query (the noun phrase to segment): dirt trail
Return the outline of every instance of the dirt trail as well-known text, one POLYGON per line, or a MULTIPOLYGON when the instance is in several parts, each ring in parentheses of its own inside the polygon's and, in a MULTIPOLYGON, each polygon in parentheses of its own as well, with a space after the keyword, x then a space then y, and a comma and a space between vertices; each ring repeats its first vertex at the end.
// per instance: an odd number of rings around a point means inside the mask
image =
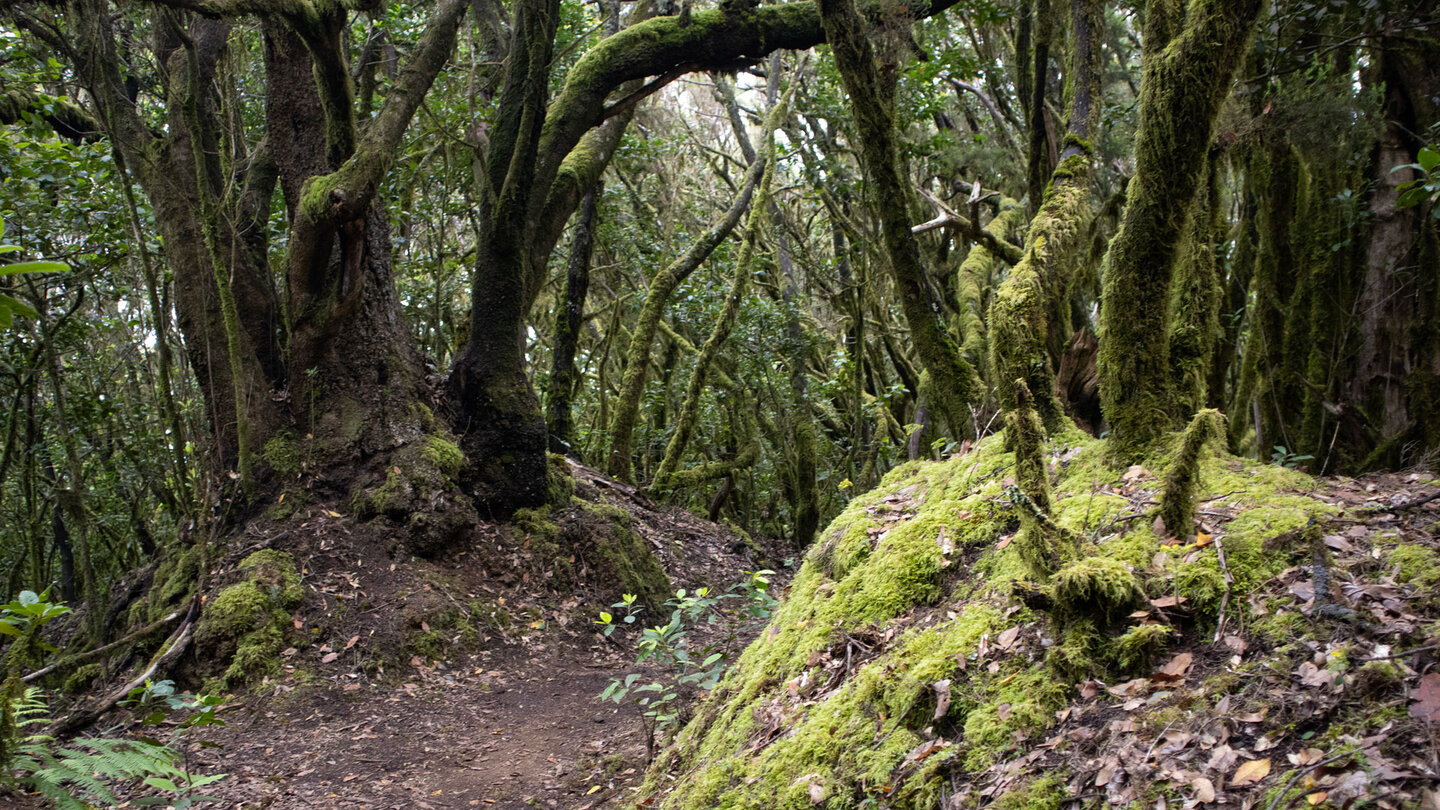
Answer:
POLYGON ((630 710, 597 703, 595 697, 624 663, 604 649, 583 650, 559 646, 528 657, 519 648, 475 655, 461 667, 417 670, 416 677, 397 688, 377 685, 348 690, 331 686, 303 692, 298 698, 256 704, 231 713, 228 726, 206 735, 222 747, 200 753, 202 768, 231 774, 212 791, 230 806, 248 808, 509 808, 594 806, 637 777, 645 756, 640 727, 630 710))
MULTIPOLYGON (((233 808, 566 808, 600 808, 642 777, 646 756, 644 733, 635 708, 596 700, 612 678, 635 671, 635 624, 606 640, 592 622, 612 600, 587 587, 566 594, 548 590, 539 569, 506 585, 490 576, 499 559, 529 560, 529 545, 523 533, 497 526, 477 527, 475 550, 434 562, 427 577, 417 576, 418 567, 379 558, 363 536, 377 527, 352 523, 330 508, 317 508, 304 528, 315 533, 314 554, 301 557, 311 594, 294 622, 314 635, 286 651, 287 674, 262 686, 225 713, 226 727, 204 729, 201 737, 219 745, 192 750, 200 772, 230 774, 205 790, 233 808), (481 627, 479 650, 454 648, 440 662, 413 656, 407 666, 378 673, 363 664, 369 646, 404 623, 431 630, 411 604, 418 599, 457 605, 477 597, 505 607, 515 624, 481 627), (341 611, 363 598, 395 608, 341 611), (360 616, 348 625, 334 617, 360 616)), ((751 570, 774 566, 786 550, 746 543, 728 529, 654 502, 588 468, 574 467, 578 496, 628 511, 633 530, 651 546, 677 588, 724 590, 751 570)), ((729 621, 690 628, 694 649, 713 642, 736 654, 763 623, 729 621)), ((639 617, 649 624, 664 623, 670 612, 657 606, 639 617)))

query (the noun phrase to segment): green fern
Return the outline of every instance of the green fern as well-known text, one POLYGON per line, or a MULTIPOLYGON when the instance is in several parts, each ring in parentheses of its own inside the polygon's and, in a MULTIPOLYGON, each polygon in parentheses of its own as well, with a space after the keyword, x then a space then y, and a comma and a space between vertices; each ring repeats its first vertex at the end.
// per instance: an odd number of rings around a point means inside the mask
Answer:
MULTIPOLYGON (((177 753, 165 746, 141 741, 104 738, 80 738, 62 746, 53 737, 38 734, 25 737, 20 743, 10 764, 10 779, 29 790, 49 798, 62 810, 86 810, 93 804, 117 804, 110 785, 143 780, 158 776, 173 780, 186 778, 186 772, 177 765, 177 753)), ((10 707, 19 728, 48 722, 48 709, 40 692, 32 687, 10 707)))

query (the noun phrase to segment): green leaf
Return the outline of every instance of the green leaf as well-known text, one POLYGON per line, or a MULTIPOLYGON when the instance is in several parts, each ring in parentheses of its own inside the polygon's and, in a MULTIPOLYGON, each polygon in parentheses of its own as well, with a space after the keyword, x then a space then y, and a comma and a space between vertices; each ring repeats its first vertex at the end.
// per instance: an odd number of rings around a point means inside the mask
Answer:
POLYGON ((1422 169, 1428 173, 1434 170, 1437 165, 1440 165, 1440 153, 1433 149, 1427 146, 1420 149, 1418 155, 1418 162, 1422 169))
POLYGON ((174 782, 167 778, 155 776, 144 778, 144 784, 160 789, 172 792, 179 792, 179 788, 174 782))
POLYGON ((36 260, 38 261, 29 261, 0 266, 0 276, 33 273, 51 273, 70 272, 70 267, 62 262, 36 260))
POLYGON ((0 328, 9 328, 13 323, 13 315, 18 314, 31 319, 38 317, 38 312, 27 305, 8 295, 0 294, 0 328))

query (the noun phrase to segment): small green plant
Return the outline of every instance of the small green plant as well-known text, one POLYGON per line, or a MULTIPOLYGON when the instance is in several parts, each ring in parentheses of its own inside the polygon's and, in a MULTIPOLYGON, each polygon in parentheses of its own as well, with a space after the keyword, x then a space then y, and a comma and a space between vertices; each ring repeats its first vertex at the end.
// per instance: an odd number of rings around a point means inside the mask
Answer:
POLYGON ((752 619, 769 619, 778 603, 777 599, 769 592, 772 577, 776 573, 768 568, 754 571, 745 571, 746 579, 731 586, 729 591, 743 600, 744 610, 752 619))
POLYGON ((1418 163, 1400 165, 1390 171, 1394 172, 1409 169, 1414 171, 1416 178, 1398 186, 1399 196, 1396 203, 1397 208, 1419 207, 1423 210, 1427 209, 1433 217, 1440 219, 1440 177, 1440 150, 1427 146, 1420 149, 1417 156, 1418 163))
POLYGON ((1285 446, 1281 445, 1273 446, 1272 461, 1276 465, 1292 469, 1305 462, 1312 461, 1315 457, 1312 455, 1302 455, 1289 452, 1285 446))
MULTIPOLYGON (((0 634, 15 637, 5 656, 6 681, 0 692, 0 784, 13 785, 46 797, 62 810, 86 810, 94 806, 118 806, 112 784, 141 783, 168 795, 134 799, 134 805, 163 805, 183 810, 203 801, 217 801, 194 792, 198 788, 225 776, 193 774, 185 754, 154 739, 81 738, 64 742, 42 733, 29 733, 25 730, 50 723, 49 708, 42 691, 24 687, 19 675, 24 665, 37 663, 40 652, 58 652, 40 638, 40 630, 49 622, 70 612, 65 605, 49 602, 45 595, 25 590, 13 601, 0 606, 0 634)), ((172 682, 147 683, 130 694, 132 703, 150 711, 145 721, 152 726, 166 720, 170 711, 184 710, 191 713, 178 724, 180 739, 193 727, 222 723, 214 715, 221 702, 218 698, 176 694, 172 682)))
MULTIPOLYGON (((729 665, 727 654, 720 649, 737 645, 738 631, 695 651, 690 640, 690 629, 700 622, 713 625, 730 620, 736 625, 747 619, 768 619, 777 602, 769 591, 773 570, 745 571, 746 578, 718 596, 705 586, 693 592, 681 588, 665 605, 671 610, 668 623, 642 628, 636 644, 636 665, 649 664, 661 670, 650 679, 638 672, 612 679, 597 699, 618 704, 629 702, 638 710, 647 742, 647 757, 653 759, 658 740, 678 729, 683 715, 679 700, 685 692, 712 690, 729 665), (736 612, 727 612, 722 606, 732 599, 742 603, 736 612)), ((626 594, 612 608, 625 611, 619 622, 613 614, 602 611, 596 623, 607 638, 622 624, 634 624, 643 608, 634 595, 626 594)))
MULTIPOLYGON (((196 793, 199 789, 225 778, 227 774, 196 774, 191 767, 190 744, 194 729, 209 726, 223 726, 224 722, 215 715, 225 702, 220 696, 178 693, 172 681, 147 682, 132 690, 122 703, 143 715, 140 722, 147 726, 158 726, 170 720, 172 713, 182 713, 172 744, 178 743, 178 772, 149 775, 142 780, 144 784, 163 793, 159 796, 136 799, 136 805, 163 805, 179 810, 186 810, 196 804, 221 801, 216 797, 196 793)), ((210 741, 198 740, 197 744, 202 747, 214 746, 210 741)), ((156 745, 161 743, 146 737, 145 742, 156 745)))
MULTIPOLYGON (((638 596, 634 594, 622 594, 622 601, 610 605, 614 609, 624 610, 624 614, 620 619, 625 624, 634 624, 637 620, 637 614, 643 610, 643 606, 637 604, 638 596)), ((601 626, 603 635, 608 638, 612 635, 618 625, 614 623, 615 616, 608 612, 601 610, 600 617, 595 623, 601 626)))

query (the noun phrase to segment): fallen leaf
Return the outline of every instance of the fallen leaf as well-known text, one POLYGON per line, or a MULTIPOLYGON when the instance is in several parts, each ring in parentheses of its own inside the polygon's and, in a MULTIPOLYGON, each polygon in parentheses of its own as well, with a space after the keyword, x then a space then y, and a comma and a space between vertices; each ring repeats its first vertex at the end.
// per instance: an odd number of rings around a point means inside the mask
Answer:
POLYGON ((1101 767, 1095 778, 1094 784, 1098 787, 1104 787, 1109 784, 1119 766, 1117 759, 1109 758, 1101 767))
POLYGON ((1187 601, 1187 598, 1183 596, 1176 596, 1172 595, 1150 600, 1151 605, 1158 608, 1162 608, 1175 607, 1187 601))
POLYGON ((1328 798, 1331 803, 1340 807, 1347 807, 1357 799, 1371 795, 1372 791, 1368 773, 1363 770, 1357 770, 1342 777, 1338 783, 1328 789, 1328 798))
POLYGON ((1295 673, 1304 685, 1315 687, 1328 687, 1332 685, 1334 677, 1329 671, 1318 667, 1310 661, 1304 661, 1297 669, 1295 673))
POLYGON ((1424 676, 1412 694, 1413 703, 1410 708, 1410 715, 1414 717, 1433 724, 1440 724, 1440 673, 1431 673, 1424 676))
POLYGON ((1201 803, 1207 803, 1214 802, 1216 797, 1216 791, 1213 783, 1210 779, 1203 777, 1196 777, 1190 781, 1190 785, 1195 792, 1195 799, 1201 803))
POLYGON ((1324 536, 1323 541, 1326 546, 1337 551, 1350 551, 1354 549, 1354 545, 1342 536, 1332 534, 1324 536))
POLYGON ((1242 763, 1236 770, 1231 780, 1231 785, 1238 787, 1257 783, 1269 775, 1271 768, 1270 758, 1252 760, 1242 763))
POLYGON ((1019 634, 1020 630, 1019 625, 1002 632, 997 639, 999 646, 1003 649, 1007 649, 1013 646, 1019 634))
POLYGON ((350 638, 347 642, 344 649, 351 649, 358 641, 360 637, 359 635, 355 635, 350 638))
POLYGON ((1174 677, 1179 678, 1184 676, 1190 667, 1193 661, 1193 654, 1186 652, 1177 655, 1167 663, 1161 667, 1160 671, 1165 674, 1174 677))
POLYGON ((1307 803, 1312 806, 1316 806, 1325 802, 1328 797, 1327 792, 1323 791, 1312 793, 1306 796, 1307 803))
POLYGON ((337 652, 332 652, 325 655, 322 659, 322 663, 330 663, 336 660, 339 657, 337 652))
POLYGON ((587 789, 586 795, 591 795, 597 792, 603 788, 599 785, 593 785, 588 791, 587 789))
POLYGON ((1307 748, 1298 752, 1292 753, 1287 755, 1287 759, 1294 765, 1303 767, 1311 765, 1324 759, 1324 751, 1314 748, 1307 748))
POLYGON ((931 687, 937 692, 937 703, 933 719, 938 720, 942 719, 948 712, 951 702, 950 679, 945 679, 940 681, 935 682, 931 687))

